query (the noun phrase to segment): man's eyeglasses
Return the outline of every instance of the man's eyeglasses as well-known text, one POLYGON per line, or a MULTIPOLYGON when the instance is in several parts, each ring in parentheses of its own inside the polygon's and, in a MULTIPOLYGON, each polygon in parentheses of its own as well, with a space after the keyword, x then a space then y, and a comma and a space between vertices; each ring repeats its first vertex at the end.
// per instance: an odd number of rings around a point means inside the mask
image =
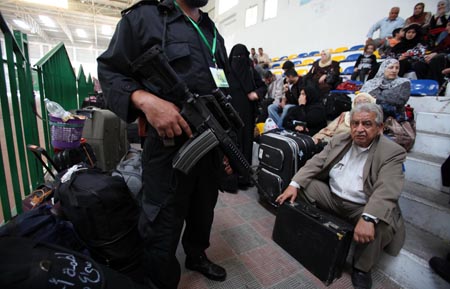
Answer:
POLYGON ((350 123, 350 126, 354 128, 359 126, 361 124, 366 128, 370 128, 374 126, 375 124, 375 123, 369 120, 365 121, 356 121, 352 120, 350 123))

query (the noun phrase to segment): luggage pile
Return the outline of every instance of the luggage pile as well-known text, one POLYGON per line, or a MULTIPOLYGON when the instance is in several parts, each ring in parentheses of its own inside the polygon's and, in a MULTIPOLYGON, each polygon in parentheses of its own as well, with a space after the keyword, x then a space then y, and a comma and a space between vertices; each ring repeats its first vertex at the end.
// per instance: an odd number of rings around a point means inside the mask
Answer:
MULTIPOLYGON (((138 284, 143 282, 141 259, 143 255, 143 244, 137 227, 140 211, 136 198, 140 190, 139 184, 140 176, 133 176, 133 181, 125 180, 129 170, 120 163, 128 147, 126 136, 125 127, 117 116, 108 110, 90 108, 78 112, 82 117, 84 126, 79 132, 83 131, 83 137, 71 143, 70 147, 58 146, 54 147, 53 155, 37 145, 28 145, 28 149, 37 159, 46 171, 48 181, 38 187, 22 201, 23 213, 17 216, 0 228, 0 243, 8 244, 16 243, 12 248, 18 249, 1 255, 0 268, 4 268, 23 251, 30 252, 29 257, 23 258, 24 264, 18 264, 1 273, 0 288, 36 288, 35 283, 44 284, 54 280, 53 284, 42 285, 38 288, 60 288, 62 284, 73 283, 72 288, 143 288, 138 284), (25 270, 33 270, 37 274, 24 278, 4 277, 29 273, 25 270), (42 265, 45 260, 50 260, 51 270, 44 270, 42 265), (116 166, 122 170, 121 174, 111 175, 116 166), (41 260, 39 268, 34 268, 33 263, 41 260), (134 191, 130 192, 127 181, 134 191), (91 280, 92 284, 80 281, 91 280), (122 282, 117 284, 111 278, 122 282), (68 268, 72 268, 68 277, 68 268), (34 284, 29 287, 25 284, 34 284)), ((61 114, 59 120, 64 122, 61 114)))

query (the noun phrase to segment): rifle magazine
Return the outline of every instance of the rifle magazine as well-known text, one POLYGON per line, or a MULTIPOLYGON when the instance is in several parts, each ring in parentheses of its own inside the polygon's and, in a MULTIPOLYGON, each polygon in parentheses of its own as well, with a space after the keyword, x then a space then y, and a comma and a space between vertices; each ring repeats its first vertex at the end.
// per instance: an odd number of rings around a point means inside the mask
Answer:
POLYGON ((186 174, 188 174, 194 165, 208 152, 219 144, 219 141, 211 129, 208 129, 196 137, 191 139, 182 146, 174 158, 172 164, 174 168, 186 174))

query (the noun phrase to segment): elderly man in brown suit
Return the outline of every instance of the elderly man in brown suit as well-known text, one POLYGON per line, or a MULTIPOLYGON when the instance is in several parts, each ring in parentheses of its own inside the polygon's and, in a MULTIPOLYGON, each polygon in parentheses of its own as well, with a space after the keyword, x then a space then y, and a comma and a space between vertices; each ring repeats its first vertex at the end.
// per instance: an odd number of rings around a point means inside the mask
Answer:
POLYGON ((393 255, 398 254, 404 242, 405 236, 404 222, 398 205, 398 201, 404 182, 403 163, 407 154, 403 148, 383 135, 383 114, 379 106, 375 104, 368 103, 356 106, 351 112, 351 133, 336 135, 322 151, 311 159, 299 170, 286 190, 276 200, 281 204, 287 200, 293 202, 298 195, 301 201, 312 203, 321 208, 348 220, 355 225, 353 239, 357 243, 353 262, 352 283, 355 288, 372 288, 371 270, 378 260, 382 250, 393 255))

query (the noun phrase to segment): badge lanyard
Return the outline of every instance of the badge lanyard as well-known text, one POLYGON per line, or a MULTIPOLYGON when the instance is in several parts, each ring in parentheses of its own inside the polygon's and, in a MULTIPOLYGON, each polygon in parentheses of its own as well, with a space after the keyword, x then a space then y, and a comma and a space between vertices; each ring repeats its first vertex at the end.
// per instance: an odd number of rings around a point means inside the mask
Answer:
POLYGON ((217 31, 215 26, 213 27, 214 29, 214 36, 212 42, 212 47, 210 44, 206 38, 206 37, 198 25, 190 16, 186 15, 179 5, 176 1, 174 1, 174 5, 189 19, 192 24, 199 34, 202 40, 208 48, 212 56, 212 61, 217 69, 217 65, 215 56, 217 39, 217 31))

